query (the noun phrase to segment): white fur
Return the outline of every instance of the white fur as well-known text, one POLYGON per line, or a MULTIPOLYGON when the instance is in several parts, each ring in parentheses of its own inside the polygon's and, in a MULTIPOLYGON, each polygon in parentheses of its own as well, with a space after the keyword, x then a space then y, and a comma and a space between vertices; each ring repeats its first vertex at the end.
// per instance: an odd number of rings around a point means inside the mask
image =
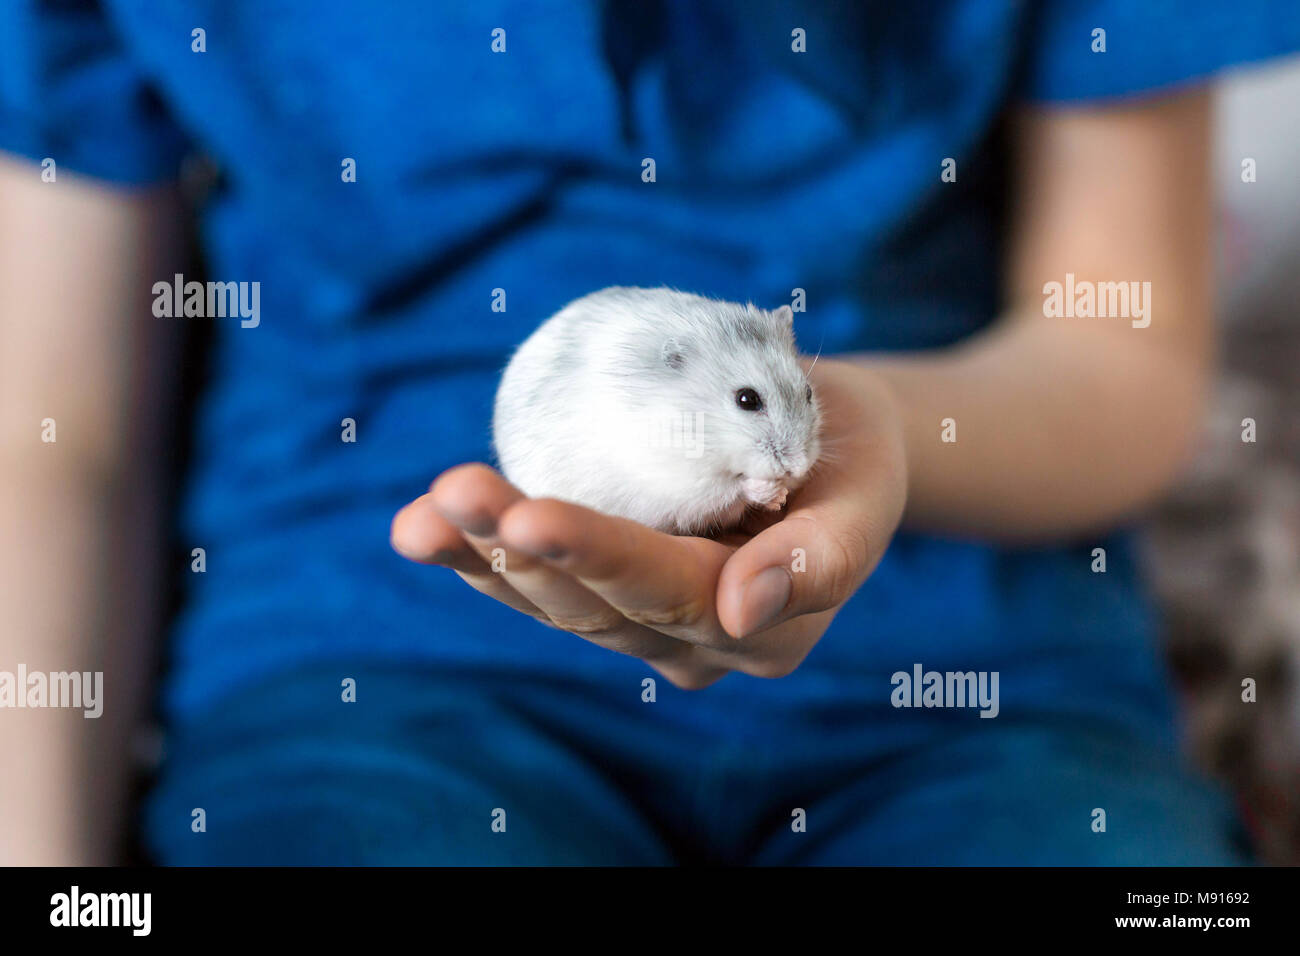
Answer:
POLYGON ((819 456, 819 409, 806 398, 807 381, 796 356, 788 309, 772 312, 668 290, 612 287, 576 300, 540 326, 518 349, 505 371, 495 401, 494 440, 503 474, 528 496, 564 499, 673 533, 701 533, 735 526, 749 506, 779 510, 819 456), (735 389, 752 386, 765 398, 763 412, 747 412, 735 406, 735 389))

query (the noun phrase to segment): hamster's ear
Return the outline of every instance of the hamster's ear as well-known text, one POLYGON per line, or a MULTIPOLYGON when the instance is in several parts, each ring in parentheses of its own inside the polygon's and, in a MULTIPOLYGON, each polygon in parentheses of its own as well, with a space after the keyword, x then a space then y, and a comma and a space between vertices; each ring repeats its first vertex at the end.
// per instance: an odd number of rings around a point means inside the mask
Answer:
POLYGON ((793 325, 793 312, 791 306, 784 305, 772 311, 772 315, 776 318, 778 322, 788 329, 792 329, 793 325))
POLYGON ((677 338, 669 338, 664 343, 661 350, 661 358, 665 366, 674 371, 680 370, 685 365, 685 351, 677 338))

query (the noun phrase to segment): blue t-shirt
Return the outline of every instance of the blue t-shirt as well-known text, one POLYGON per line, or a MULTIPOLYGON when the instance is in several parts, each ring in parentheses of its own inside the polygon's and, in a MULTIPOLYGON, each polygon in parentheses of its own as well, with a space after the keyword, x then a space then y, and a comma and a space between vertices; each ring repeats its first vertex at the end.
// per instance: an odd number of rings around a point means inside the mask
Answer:
MULTIPOLYGON (((488 459, 493 389, 511 349, 568 300, 610 284, 665 286, 773 307, 805 290, 796 330, 804 351, 931 349, 967 338, 998 315, 1005 175, 995 120, 1010 103, 1118 97, 1205 77, 1224 66, 1300 47, 1300 8, 1285 2, 956 0, 917 7, 897 3, 710 0, 390 2, 375 5, 261 0, 7 0, 0 8, 0 147, 120 184, 172 177, 187 153, 204 151, 221 171, 200 218, 210 280, 261 283, 259 324, 207 318, 218 326, 178 527, 182 552, 205 548, 206 571, 181 567, 187 597, 173 637, 165 700, 173 718, 194 717, 226 693, 305 664, 387 661, 639 685, 647 666, 540 626, 474 593, 449 572, 410 565, 387 545, 391 515, 448 465, 488 459), (957 182, 940 181, 944 159, 956 159, 957 182), (344 419, 355 421, 355 442, 341 441, 344 419), (655 181, 643 181, 644 159, 654 159, 655 181)), ((1122 537, 1026 551, 902 534, 799 671, 775 682, 735 675, 679 704, 697 722, 762 719, 809 727, 833 723, 845 703, 887 706, 890 673, 913 668, 1000 671, 1002 713, 1084 714, 1161 736, 1169 721, 1150 614, 1122 537), (1093 573, 1093 547, 1108 547, 1107 573, 1093 573)))

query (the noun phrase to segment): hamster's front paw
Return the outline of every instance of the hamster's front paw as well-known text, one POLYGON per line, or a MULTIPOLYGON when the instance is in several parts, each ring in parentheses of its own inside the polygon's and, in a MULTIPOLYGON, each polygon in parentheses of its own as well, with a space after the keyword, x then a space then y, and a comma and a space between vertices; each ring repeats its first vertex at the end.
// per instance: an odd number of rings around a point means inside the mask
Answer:
POLYGON ((770 511, 778 511, 785 505, 788 495, 788 489, 777 481, 747 478, 742 483, 742 489, 745 500, 751 504, 770 511))

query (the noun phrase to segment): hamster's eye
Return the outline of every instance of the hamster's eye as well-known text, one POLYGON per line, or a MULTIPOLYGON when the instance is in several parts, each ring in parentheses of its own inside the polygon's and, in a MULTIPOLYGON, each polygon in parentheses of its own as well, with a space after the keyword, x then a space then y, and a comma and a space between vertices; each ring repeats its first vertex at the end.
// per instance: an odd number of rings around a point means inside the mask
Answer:
POLYGON ((811 405, 813 401, 813 391, 810 384, 806 386, 806 398, 807 402, 811 405))
POLYGON ((760 411, 763 407, 763 403, 761 397, 755 389, 747 387, 736 390, 735 395, 735 403, 743 410, 755 412, 760 411))

